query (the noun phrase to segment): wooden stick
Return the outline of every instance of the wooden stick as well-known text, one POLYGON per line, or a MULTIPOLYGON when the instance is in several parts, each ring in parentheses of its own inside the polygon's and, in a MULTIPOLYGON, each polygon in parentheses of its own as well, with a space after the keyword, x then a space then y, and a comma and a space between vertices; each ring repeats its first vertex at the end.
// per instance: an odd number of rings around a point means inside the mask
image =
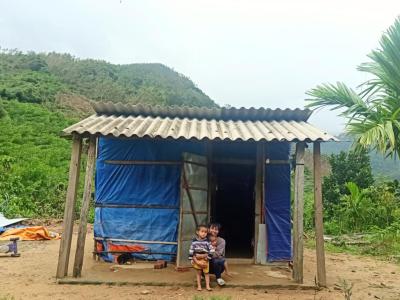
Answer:
POLYGON ((314 162, 314 194, 315 216, 315 225, 316 245, 317 267, 317 281, 318 285, 322 287, 326 287, 326 280, 325 257, 324 246, 323 231, 323 214, 322 191, 321 177, 320 142, 314 142, 314 156, 313 154, 314 162))
POLYGON ((107 164, 120 165, 180 165, 183 163, 180 161, 153 161, 129 160, 106 160, 103 162, 107 164))
POLYGON ((76 200, 77 189, 79 184, 80 162, 82 146, 82 140, 80 136, 74 135, 73 138, 70 166, 69 173, 69 181, 67 191, 65 207, 64 213, 63 228, 63 233, 61 238, 57 270, 56 277, 61 278, 67 276, 68 270, 69 259, 71 244, 73 229, 73 217, 76 200))
POLYGON ((184 188, 188 196, 190 205, 192 212, 193 217, 195 222, 196 227, 196 229, 199 224, 196 211, 194 205, 194 203, 192 195, 189 188, 187 179, 184 165, 183 168, 183 172, 182 172, 184 188))
POLYGON ((294 198, 293 228, 293 279, 298 283, 303 283, 303 238, 304 196, 304 154, 305 144, 302 142, 298 142, 296 145, 296 164, 295 175, 294 198))
POLYGON ((73 277, 80 277, 82 269, 87 228, 87 217, 89 209, 90 202, 92 190, 93 173, 95 164, 96 142, 96 137, 90 137, 88 150, 86 170, 84 188, 83 198, 81 207, 80 222, 78 232, 77 245, 76 249, 74 265, 73 270, 73 277))

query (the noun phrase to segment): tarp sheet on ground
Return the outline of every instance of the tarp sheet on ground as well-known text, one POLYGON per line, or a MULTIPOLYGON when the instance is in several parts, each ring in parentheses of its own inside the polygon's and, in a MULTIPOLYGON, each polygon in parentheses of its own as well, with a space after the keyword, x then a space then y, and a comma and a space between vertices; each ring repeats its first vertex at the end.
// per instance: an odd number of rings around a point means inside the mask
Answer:
POLYGON ((60 235, 58 233, 47 230, 47 228, 43 226, 29 226, 31 227, 14 228, 8 229, 0 235, 0 241, 5 241, 9 240, 13 238, 18 238, 24 241, 47 240, 60 239, 60 235))
MULTIPOLYGON (((124 243, 117 240, 124 240, 147 241, 148 243, 135 243, 145 247, 152 255, 139 253, 135 255, 142 258, 170 260, 177 250, 177 236, 179 220, 180 188, 180 164, 149 164, 145 165, 133 164, 115 164, 108 161, 161 161, 178 162, 182 161, 182 152, 189 152, 199 154, 204 154, 204 145, 197 142, 188 142, 157 140, 128 140, 100 138, 99 143, 96 173, 95 214, 94 233, 96 238, 109 239, 113 244, 124 243)), ((102 242, 102 250, 110 251, 107 242, 102 242)), ((103 255, 104 260, 113 260, 113 255, 103 255)))

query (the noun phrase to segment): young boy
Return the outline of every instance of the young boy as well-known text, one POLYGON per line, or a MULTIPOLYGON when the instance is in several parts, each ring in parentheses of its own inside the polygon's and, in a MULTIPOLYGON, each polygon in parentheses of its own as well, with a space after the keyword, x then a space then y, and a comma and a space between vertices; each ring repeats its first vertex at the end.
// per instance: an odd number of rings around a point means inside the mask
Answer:
POLYGON ((191 263, 196 270, 197 288, 198 292, 202 290, 201 285, 201 277, 202 273, 204 273, 206 285, 206 290, 211 291, 210 285, 209 270, 209 261, 212 257, 214 250, 210 242, 207 237, 208 233, 208 229, 206 225, 198 225, 196 231, 196 237, 192 241, 189 251, 189 260, 191 260, 191 263))

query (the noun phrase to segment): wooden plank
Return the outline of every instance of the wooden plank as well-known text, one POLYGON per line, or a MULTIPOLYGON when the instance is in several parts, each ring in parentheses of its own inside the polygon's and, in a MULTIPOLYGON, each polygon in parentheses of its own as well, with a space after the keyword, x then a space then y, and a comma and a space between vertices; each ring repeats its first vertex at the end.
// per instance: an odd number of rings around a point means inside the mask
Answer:
POLYGON ((96 144, 96 137, 89 137, 89 145, 88 149, 86 169, 83 196, 81 207, 80 220, 78 232, 77 242, 73 272, 73 277, 80 277, 82 269, 87 228, 87 218, 91 197, 92 191, 93 173, 95 164, 96 144))
POLYGON ((314 163, 314 194, 315 216, 315 226, 316 244, 317 266, 317 284, 322 287, 326 287, 326 280, 325 257, 324 247, 323 230, 323 213, 322 192, 321 173, 320 146, 320 142, 314 142, 314 151, 313 155, 314 163))
POLYGON ((293 224, 293 279, 298 283, 303 283, 303 233, 304 199, 304 158, 305 142, 298 142, 296 145, 296 165, 295 172, 294 195, 294 201, 293 224))
POLYGON ((290 160, 276 160, 266 159, 265 162, 266 164, 281 165, 290 164, 290 160))
POLYGON ((254 165, 256 164, 256 160, 248 159, 228 158, 215 158, 213 161, 214 164, 227 164, 246 165, 254 165))
POLYGON ((177 209, 180 207, 178 206, 174 206, 158 205, 154 205, 150 204, 146 205, 138 204, 103 204, 97 203, 99 204, 95 204, 95 207, 118 208, 133 208, 152 209, 177 209))
POLYGON ((73 217, 76 200, 76 196, 79 182, 80 164, 81 153, 82 147, 82 140, 80 136, 74 134, 73 139, 71 157, 69 172, 69 179, 66 198, 63 223, 63 233, 61 238, 57 270, 56 277, 61 278, 67 276, 72 236, 73 226, 73 217))

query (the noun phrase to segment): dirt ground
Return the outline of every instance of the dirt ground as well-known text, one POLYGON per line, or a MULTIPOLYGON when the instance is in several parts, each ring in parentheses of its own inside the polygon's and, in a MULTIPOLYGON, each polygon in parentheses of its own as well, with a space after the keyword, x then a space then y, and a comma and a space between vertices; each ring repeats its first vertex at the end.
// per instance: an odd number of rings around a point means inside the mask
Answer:
MULTIPOLYGON (((20 242, 19 246, 21 254, 20 258, 0 257, 0 299, 106 299, 197 299, 209 299, 213 296, 230 297, 230 299, 297 299, 301 300, 312 299, 330 300, 337 299, 344 299, 343 293, 340 289, 340 279, 344 279, 349 283, 353 284, 351 299, 400 299, 400 266, 367 257, 361 257, 345 254, 331 254, 327 253, 326 258, 328 282, 328 288, 320 291, 259 288, 255 289, 239 287, 231 288, 228 284, 232 285, 243 282, 248 282, 256 284, 261 280, 270 283, 272 279, 290 281, 286 278, 278 278, 272 273, 272 277, 260 278, 259 271, 270 275, 270 269, 261 269, 257 266, 244 268, 239 266, 232 266, 234 277, 228 280, 227 286, 222 288, 217 287, 211 292, 204 291, 198 292, 191 287, 166 286, 162 287, 137 285, 137 286, 81 285, 66 285, 57 283, 54 276, 56 271, 59 246, 59 241, 38 241, 36 242, 20 242)), ((119 270, 113 273, 110 269, 111 264, 95 262, 91 259, 92 241, 91 243, 92 230, 89 228, 83 273, 83 279, 93 279, 104 278, 125 282, 134 277, 134 273, 141 270, 119 270)), ((313 250, 305 249, 304 272, 306 285, 312 284, 316 272, 315 255, 313 250)), ((166 278, 170 280, 187 280, 194 283, 194 273, 187 273, 180 278, 172 268, 168 271, 159 270, 159 275, 151 276, 144 281, 166 278)), ((49 225, 49 229, 60 232, 60 226, 49 225)), ((71 264, 75 250, 74 244, 71 253, 71 264)), ((152 270, 148 269, 146 274, 157 274, 152 270)), ((289 276, 284 269, 281 274, 289 276)), ((73 239, 76 240, 76 232, 73 239)))

